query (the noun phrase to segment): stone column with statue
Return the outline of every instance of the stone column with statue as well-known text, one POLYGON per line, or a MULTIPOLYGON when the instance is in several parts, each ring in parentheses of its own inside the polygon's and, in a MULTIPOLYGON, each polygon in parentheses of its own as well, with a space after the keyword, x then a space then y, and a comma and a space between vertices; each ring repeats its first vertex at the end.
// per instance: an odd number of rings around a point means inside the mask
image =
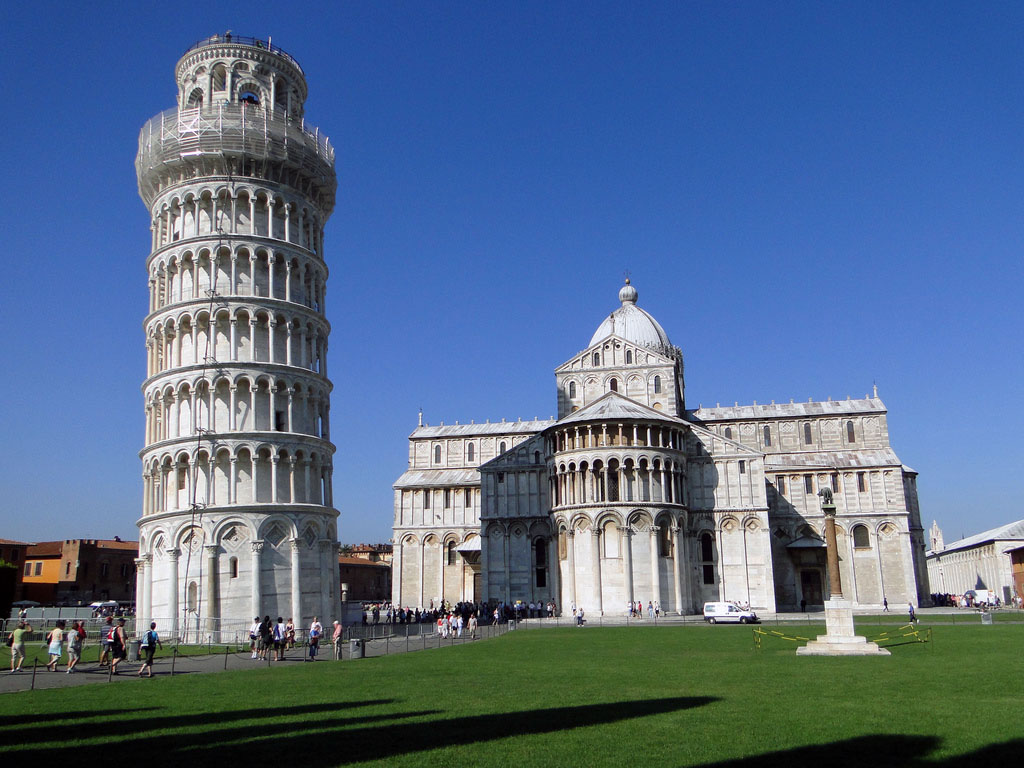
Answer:
POLYGON ((822 500, 821 507, 825 519, 824 528, 827 556, 827 566, 829 581, 829 598, 825 603, 826 634, 797 649, 797 655, 825 655, 832 656, 855 655, 891 655, 889 651, 855 634, 851 602, 843 597, 835 523, 836 509, 831 488, 821 488, 818 493, 822 500))

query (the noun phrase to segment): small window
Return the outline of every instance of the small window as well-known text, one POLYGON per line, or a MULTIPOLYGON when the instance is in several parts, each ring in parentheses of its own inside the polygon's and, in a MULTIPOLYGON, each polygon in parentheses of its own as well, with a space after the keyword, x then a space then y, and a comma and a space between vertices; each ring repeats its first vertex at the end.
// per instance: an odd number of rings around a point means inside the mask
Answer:
POLYGON ((180 467, 177 474, 177 490, 185 490, 186 484, 186 471, 184 467, 180 467))
POLYGON ((733 434, 732 431, 731 427, 726 427, 724 431, 724 437, 727 439, 732 439, 733 434))
POLYGON ((429 490, 424 490, 424 499, 423 508, 428 511, 431 507, 431 498, 432 492, 429 490))
POLYGON ((285 410, 275 410, 275 431, 283 432, 287 430, 287 422, 285 410))
POLYGON ((847 436, 847 440, 850 444, 855 442, 855 434, 854 425, 852 421, 847 421, 846 426, 847 436))
POLYGON ((776 477, 776 486, 779 494, 783 496, 786 492, 786 477, 781 475, 776 477))
POLYGON ((36 562, 35 565, 34 575, 37 576, 41 576, 42 568, 42 562, 36 562))
POLYGON ((600 366, 600 353, 598 352, 594 352, 593 354, 592 361, 594 366, 600 366))
POLYGON ((66 561, 65 575, 69 575, 70 573, 70 561, 68 561, 67 563, 66 561))
POLYGON ((32 576, 32 563, 27 561, 24 567, 24 576, 32 576))
POLYGON ((471 442, 467 447, 467 460, 472 463, 475 459, 475 444, 471 442))
POLYGON ((659 394, 662 392, 661 377, 657 375, 654 378, 653 385, 655 394, 659 394))
POLYGON ((867 527, 863 525, 855 525, 852 532, 854 547, 857 548, 870 548, 870 544, 869 533, 867 527))
POLYGON ((715 583, 714 578, 714 567, 710 564, 706 564, 702 566, 703 576, 703 584, 708 585, 712 585, 715 583))
POLYGON ((451 566, 456 564, 456 546, 455 542, 449 542, 447 546, 447 565, 451 566))
POLYGON ((239 570, 238 567, 238 561, 237 557, 231 557, 229 563, 229 568, 230 578, 237 578, 239 570))
POLYGON ((439 444, 434 447, 434 464, 441 464, 441 448, 439 444))
POLYGON ((505 441, 501 441, 499 445, 499 454, 501 454, 505 453, 507 449, 507 445, 505 441))
POLYGON ((444 508, 447 509, 451 507, 451 493, 450 489, 445 489, 443 493, 443 498, 444 508))
POLYGON ((836 472, 831 475, 831 487, 834 493, 839 493, 839 476, 836 472))
POLYGON ((535 568, 536 586, 538 588, 546 588, 546 568, 540 567, 535 568))
POLYGON ((541 462, 540 454, 539 450, 534 452, 533 463, 536 464, 540 464, 541 462))
POLYGON ((766 425, 763 429, 763 442, 766 447, 771 447, 772 443, 770 428, 766 425))
POLYGON ((101 563, 100 570, 100 577, 106 577, 109 572, 109 563, 101 563))
POLYGON ((803 425, 804 441, 805 444, 812 444, 812 434, 810 422, 803 425))
POLYGON ((866 487, 865 472, 857 472, 857 484, 859 492, 866 492, 866 487))
POLYGON ((625 363, 628 365, 633 363, 633 355, 631 350, 626 350, 625 355, 625 363))
POLYGON ((577 396, 577 389, 575 381, 569 381, 569 398, 574 400, 577 396))
POLYGON ((810 475, 804 475, 804 483, 805 493, 809 494, 813 493, 813 477, 810 475))
POLYGON ((464 506, 468 509, 471 505, 471 490, 467 487, 464 491, 464 506))
POLYGON ((609 390, 613 392, 618 392, 618 384, 617 379, 613 378, 609 381, 609 390))
POLYGON ((503 472, 498 472, 497 475, 497 482, 500 483, 504 483, 504 481, 505 477, 503 472))
POLYGON ((739 463, 739 473, 742 475, 746 473, 746 464, 745 460, 740 460, 739 463))
POLYGON ((706 533, 701 536, 700 542, 701 548, 701 559, 704 561, 713 561, 713 543, 711 533, 706 533))

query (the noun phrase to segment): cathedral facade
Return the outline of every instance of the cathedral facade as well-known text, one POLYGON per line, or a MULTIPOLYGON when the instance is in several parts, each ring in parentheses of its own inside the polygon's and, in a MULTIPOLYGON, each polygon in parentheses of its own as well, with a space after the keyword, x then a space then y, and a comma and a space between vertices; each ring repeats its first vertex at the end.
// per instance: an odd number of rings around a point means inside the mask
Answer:
POLYGON ((556 369, 557 420, 420 426, 410 436, 409 468, 395 483, 393 603, 422 608, 445 601, 554 601, 563 612, 574 604, 592 615, 623 614, 631 601, 657 604, 665 612, 696 613, 707 600, 729 600, 770 612, 821 606, 829 593, 819 489, 829 487, 835 496, 842 588, 858 608, 923 602, 929 593, 914 471, 902 464, 890 445, 885 407, 877 395, 853 400, 686 409, 683 356, 657 321, 637 304, 638 292, 628 281, 619 293, 620 306, 602 321, 587 347, 556 369))

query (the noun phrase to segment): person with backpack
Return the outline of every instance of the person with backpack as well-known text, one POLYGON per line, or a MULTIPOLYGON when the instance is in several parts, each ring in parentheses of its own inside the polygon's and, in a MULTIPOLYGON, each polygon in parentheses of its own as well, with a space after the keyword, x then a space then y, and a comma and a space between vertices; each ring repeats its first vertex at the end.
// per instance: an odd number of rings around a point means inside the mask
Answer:
POLYGON ((148 669, 147 677, 152 677, 152 667, 157 646, 162 649, 162 644, 156 630, 156 622, 151 622, 149 630, 143 636, 141 643, 141 649, 145 655, 143 664, 138 673, 141 678, 148 669))

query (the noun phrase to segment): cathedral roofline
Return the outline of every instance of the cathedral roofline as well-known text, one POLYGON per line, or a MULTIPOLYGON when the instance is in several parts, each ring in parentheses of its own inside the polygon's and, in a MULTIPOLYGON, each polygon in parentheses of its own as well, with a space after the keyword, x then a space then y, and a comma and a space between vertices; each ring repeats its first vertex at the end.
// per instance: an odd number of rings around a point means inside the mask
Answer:
POLYGON ((570 423, 607 420, 612 419, 638 419, 664 422, 679 425, 690 425, 687 421, 649 407, 615 392, 607 392, 599 398, 591 403, 553 423, 551 426, 562 426, 570 423))
POLYGON ((463 437, 491 435, 534 433, 538 432, 555 423, 553 420, 528 420, 530 421, 500 422, 490 422, 471 424, 440 425, 436 426, 423 425, 416 428, 410 435, 410 439, 421 438, 463 437))
POLYGON ((712 422, 732 420, 747 420, 773 418, 782 418, 873 413, 884 414, 888 412, 880 398, 870 397, 862 399, 856 399, 743 405, 727 407, 701 408, 687 411, 687 416, 702 422, 712 422))
POLYGON ((777 472, 790 469, 804 471, 808 469, 837 470, 852 468, 902 467, 902 463, 891 448, 873 449, 830 451, 817 450, 802 452, 770 453, 765 454, 765 473, 777 472))

